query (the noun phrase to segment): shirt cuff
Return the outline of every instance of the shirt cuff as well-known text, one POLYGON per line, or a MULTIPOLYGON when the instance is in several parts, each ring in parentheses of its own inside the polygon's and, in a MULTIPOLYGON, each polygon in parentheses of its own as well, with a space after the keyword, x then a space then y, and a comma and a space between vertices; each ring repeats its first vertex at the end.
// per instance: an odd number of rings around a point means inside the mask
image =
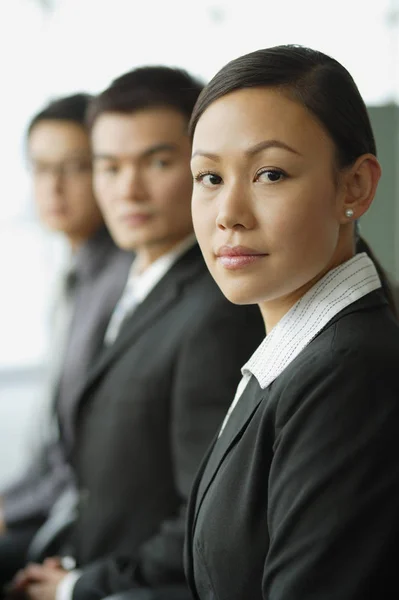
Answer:
POLYGON ((62 580, 57 587, 56 592, 55 600, 72 600, 73 596, 73 592, 75 585, 77 581, 81 576, 82 572, 78 570, 73 570, 68 573, 62 580))

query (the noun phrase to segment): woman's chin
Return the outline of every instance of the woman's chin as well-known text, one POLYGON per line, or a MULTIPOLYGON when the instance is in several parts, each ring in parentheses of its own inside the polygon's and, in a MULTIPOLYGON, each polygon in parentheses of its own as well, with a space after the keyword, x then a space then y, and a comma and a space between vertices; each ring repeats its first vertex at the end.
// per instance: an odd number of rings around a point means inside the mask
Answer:
POLYGON ((258 303, 257 298, 247 290, 240 289, 235 287, 233 288, 229 286, 223 287, 220 286, 221 291, 230 302, 237 305, 252 305, 258 303))

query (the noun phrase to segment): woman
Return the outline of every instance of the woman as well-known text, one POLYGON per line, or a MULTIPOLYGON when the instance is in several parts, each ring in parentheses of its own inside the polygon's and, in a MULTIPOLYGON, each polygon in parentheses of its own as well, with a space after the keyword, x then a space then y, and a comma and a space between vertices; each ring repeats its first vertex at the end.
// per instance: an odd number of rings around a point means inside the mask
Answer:
POLYGON ((355 255, 353 223, 367 211, 374 197, 380 174, 373 134, 364 103, 349 73, 336 60, 310 49, 288 46, 257 51, 232 61, 215 76, 199 98, 192 119, 193 145, 193 216, 196 233, 210 271, 225 295, 236 304, 259 304, 268 335, 245 366, 237 394, 216 441, 203 464, 194 487, 189 511, 186 570, 193 597, 202 600, 361 600, 393 597, 388 590, 395 589, 399 538, 399 379, 397 374, 399 351, 399 329, 387 304, 376 269, 366 254, 355 255))

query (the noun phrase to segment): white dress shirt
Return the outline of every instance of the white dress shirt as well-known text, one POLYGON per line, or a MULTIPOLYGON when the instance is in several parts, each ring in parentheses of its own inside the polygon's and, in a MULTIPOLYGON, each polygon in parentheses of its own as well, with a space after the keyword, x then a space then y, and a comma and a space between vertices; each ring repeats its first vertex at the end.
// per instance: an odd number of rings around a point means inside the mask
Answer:
MULTIPOLYGON (((105 344, 110 345, 114 342, 120 331, 125 318, 133 312, 137 305, 144 301, 151 291, 181 256, 191 248, 196 242, 195 234, 191 234, 180 242, 170 251, 153 262, 147 269, 139 274, 136 260, 133 261, 125 288, 119 301, 116 306, 105 335, 105 344)), ((56 600, 72 600, 74 586, 82 574, 82 570, 71 570, 64 578, 57 587, 56 596, 56 600)))
POLYGON ((177 245, 170 251, 156 260, 146 269, 142 272, 138 272, 138 265, 136 260, 133 261, 125 288, 120 299, 117 304, 110 320, 105 336, 104 341, 106 345, 112 345, 120 332, 122 323, 147 296, 173 265, 186 251, 196 243, 196 239, 193 233, 177 245))
POLYGON ((251 376, 255 376, 261 388, 266 389, 284 370, 325 326, 341 311, 367 294, 381 287, 381 283, 373 262, 365 253, 361 253, 329 272, 308 291, 284 316, 270 332, 242 369, 243 378, 239 384, 232 404, 229 409, 220 431, 220 436, 231 414, 238 402, 251 376))

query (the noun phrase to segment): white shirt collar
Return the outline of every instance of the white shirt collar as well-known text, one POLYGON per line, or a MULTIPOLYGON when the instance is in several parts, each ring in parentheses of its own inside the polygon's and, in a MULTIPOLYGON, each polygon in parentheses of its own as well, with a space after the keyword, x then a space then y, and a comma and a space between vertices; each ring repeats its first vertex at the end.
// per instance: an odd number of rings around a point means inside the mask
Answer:
POLYGON ((326 325, 335 316, 341 311, 367 294, 381 287, 381 283, 373 262, 365 253, 361 253, 328 273, 307 292, 274 327, 241 370, 246 380, 251 374, 255 376, 261 388, 266 389, 326 325))
POLYGON ((178 259, 196 243, 196 239, 194 234, 190 234, 180 242, 170 251, 153 262, 146 270, 141 273, 137 273, 137 265, 134 259, 129 274, 126 286, 127 289, 131 290, 134 295, 136 304, 141 303, 149 294, 152 290, 178 259))
POLYGON ((262 390, 267 388, 285 369, 326 325, 335 316, 345 308, 369 293, 381 287, 381 283, 373 262, 365 253, 361 253, 328 273, 307 292, 274 327, 242 369, 243 377, 238 386, 235 396, 224 420, 219 433, 220 437, 230 416, 241 397, 252 375, 255 376, 262 390))

